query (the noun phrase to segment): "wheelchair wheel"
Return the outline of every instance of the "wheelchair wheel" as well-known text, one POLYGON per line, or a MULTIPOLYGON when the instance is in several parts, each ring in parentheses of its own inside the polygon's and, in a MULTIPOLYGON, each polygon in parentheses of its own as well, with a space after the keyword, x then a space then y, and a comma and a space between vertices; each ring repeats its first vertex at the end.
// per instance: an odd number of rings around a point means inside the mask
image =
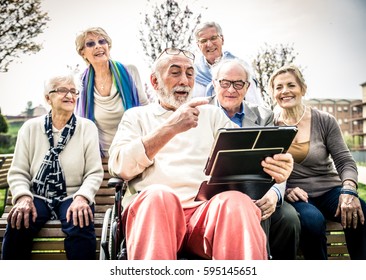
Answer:
POLYGON ((108 232, 109 229, 110 231, 110 224, 112 208, 110 208, 106 211, 103 222, 101 238, 100 245, 100 255, 99 259, 101 260, 105 260, 110 259, 110 254, 108 248, 108 241, 107 239, 109 235, 108 232))
POLYGON ((111 216, 110 221, 110 227, 108 245, 108 250, 110 255, 110 259, 112 260, 116 260, 117 259, 116 240, 117 222, 116 211, 116 207, 113 207, 111 216))

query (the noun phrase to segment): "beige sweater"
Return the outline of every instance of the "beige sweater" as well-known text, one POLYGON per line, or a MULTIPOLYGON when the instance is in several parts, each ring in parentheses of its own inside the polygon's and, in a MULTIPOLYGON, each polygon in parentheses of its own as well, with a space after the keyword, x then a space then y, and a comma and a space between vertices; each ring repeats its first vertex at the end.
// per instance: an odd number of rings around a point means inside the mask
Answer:
MULTIPOLYGON (((99 138, 100 144, 104 155, 108 158, 108 152, 110 145, 117 130, 118 125, 124 113, 124 109, 122 103, 121 98, 113 82, 112 86, 111 91, 109 96, 100 96, 95 86, 94 95, 94 106, 95 122, 98 128, 99 138)), ((136 67, 132 65, 125 65, 132 77, 135 82, 138 91, 139 101, 141 105, 146 105, 149 103, 145 92, 143 89, 138 71, 136 67)))
POLYGON ((110 173, 116 176, 120 176, 126 180, 130 180, 129 185, 130 191, 125 198, 127 201, 129 194, 143 189, 154 184, 163 184, 172 188, 179 197, 183 207, 188 208, 195 206, 201 203, 194 200, 200 186, 201 182, 208 178, 204 173, 204 168, 208 158, 217 133, 218 129, 224 127, 232 127, 236 126, 218 107, 210 105, 198 106, 200 112, 198 126, 187 131, 178 134, 166 144, 152 160, 147 157, 145 151, 141 138, 167 121, 173 112, 166 110, 156 103, 149 105, 132 108, 126 111, 119 126, 117 133, 113 141, 110 149, 109 166, 110 173))
MULTIPOLYGON (((64 172, 67 189, 68 198, 72 196, 81 195, 88 199, 90 203, 94 202, 94 197, 100 186, 103 179, 104 173, 100 157, 98 135, 97 129, 94 123, 86 119, 77 116, 77 120, 75 132, 63 151, 60 154, 60 161, 64 172)), ((42 116, 26 121, 19 131, 12 164, 8 174, 8 181, 12 195, 12 203, 14 204, 19 197, 26 195, 33 197, 32 182, 36 175, 41 165, 43 159, 49 148, 49 142, 44 127, 45 116, 42 116)), ((58 141, 62 131, 59 131, 54 128, 54 140, 58 141)))

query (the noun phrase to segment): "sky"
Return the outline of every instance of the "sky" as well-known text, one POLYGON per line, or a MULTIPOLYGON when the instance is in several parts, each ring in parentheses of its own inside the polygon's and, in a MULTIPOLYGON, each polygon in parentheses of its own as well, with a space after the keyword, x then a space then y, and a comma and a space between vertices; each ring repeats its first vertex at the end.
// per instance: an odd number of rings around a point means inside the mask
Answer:
MULTIPOLYGON (((362 99, 362 89, 360 85, 366 81, 366 0, 220 0, 186 0, 190 8, 202 13, 202 21, 216 21, 221 25, 225 39, 224 49, 230 51, 235 55, 244 59, 250 63, 265 43, 272 45, 280 44, 292 45, 298 54, 295 62, 304 70, 304 74, 308 87, 307 98, 331 98, 362 99)), ((150 10, 147 0, 78 0, 42 0, 42 9, 47 12, 51 20, 44 32, 35 39, 43 45, 43 49, 36 54, 24 55, 11 64, 8 73, 0 73, 0 107, 3 115, 16 115, 25 110, 28 101, 32 101, 33 106, 45 105, 43 94, 43 83, 50 73, 64 72, 67 65, 74 66, 79 64, 82 71, 87 66, 75 50, 75 37, 81 30, 93 26, 103 27, 111 37, 113 45, 111 51, 112 58, 126 64, 135 64, 139 70, 143 82, 149 83, 149 70, 144 59, 138 33, 144 14, 150 10)), ((162 2, 158 0, 150 0, 151 2, 162 2)))

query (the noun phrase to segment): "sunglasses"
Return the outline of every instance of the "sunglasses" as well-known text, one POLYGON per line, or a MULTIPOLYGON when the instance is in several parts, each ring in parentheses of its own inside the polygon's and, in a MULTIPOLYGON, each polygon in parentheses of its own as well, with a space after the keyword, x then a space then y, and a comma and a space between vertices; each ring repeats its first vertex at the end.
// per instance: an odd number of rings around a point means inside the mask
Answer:
POLYGON ((97 42, 98 42, 99 45, 104 45, 108 43, 107 40, 103 38, 104 39, 100 39, 96 42, 94 41, 89 41, 85 43, 85 46, 89 48, 91 48, 95 46, 96 46, 97 42))
POLYGON ((246 82, 241 80, 233 81, 228 80, 224 79, 220 80, 218 80, 219 84, 220 84, 221 88, 230 88, 231 85, 233 85, 233 88, 237 90, 241 90, 247 83, 249 86, 249 82, 247 80, 246 82))
POLYGON ((166 48, 165 50, 161 52, 157 59, 158 59, 165 53, 169 55, 177 55, 181 53, 181 52, 187 57, 192 60, 196 59, 195 58, 195 55, 191 52, 189 51, 176 48, 166 48))
POLYGON ((49 91, 49 95, 51 93, 56 93, 60 96, 61 96, 65 97, 69 92, 71 93, 73 97, 77 97, 79 95, 80 91, 74 88, 69 89, 65 87, 62 87, 49 91))

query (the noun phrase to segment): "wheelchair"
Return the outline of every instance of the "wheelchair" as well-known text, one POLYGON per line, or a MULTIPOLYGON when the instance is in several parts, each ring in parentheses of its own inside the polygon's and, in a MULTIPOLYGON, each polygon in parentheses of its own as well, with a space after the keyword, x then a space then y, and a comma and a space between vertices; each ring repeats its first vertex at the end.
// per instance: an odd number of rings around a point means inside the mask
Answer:
POLYGON ((112 177, 108 182, 108 187, 115 189, 114 205, 106 211, 103 222, 101 238, 100 247, 100 260, 127 260, 127 255, 126 243, 122 219, 122 211, 123 213, 122 200, 127 189, 127 182, 120 178, 112 177))
MULTIPOLYGON (((120 178, 113 177, 108 180, 108 188, 115 188, 115 195, 114 202, 113 206, 106 211, 103 222, 100 246, 100 260, 127 260, 127 254, 126 239, 123 225, 122 216, 123 209, 122 204, 122 200, 126 192, 128 186, 127 182, 120 178)), ((192 259, 200 259, 202 258, 182 252, 177 255, 177 259, 181 260, 192 259)))
MULTIPOLYGON (((114 188, 115 192, 114 202, 113 206, 106 211, 103 222, 100 246, 100 260, 127 260, 127 250, 125 233, 124 228, 124 224, 122 218, 123 207, 122 206, 122 200, 127 190, 128 183, 122 179, 117 177, 113 177, 108 180, 108 188, 114 188)), ((177 254, 177 260, 202 260, 203 258, 184 251, 182 251, 177 254)))

